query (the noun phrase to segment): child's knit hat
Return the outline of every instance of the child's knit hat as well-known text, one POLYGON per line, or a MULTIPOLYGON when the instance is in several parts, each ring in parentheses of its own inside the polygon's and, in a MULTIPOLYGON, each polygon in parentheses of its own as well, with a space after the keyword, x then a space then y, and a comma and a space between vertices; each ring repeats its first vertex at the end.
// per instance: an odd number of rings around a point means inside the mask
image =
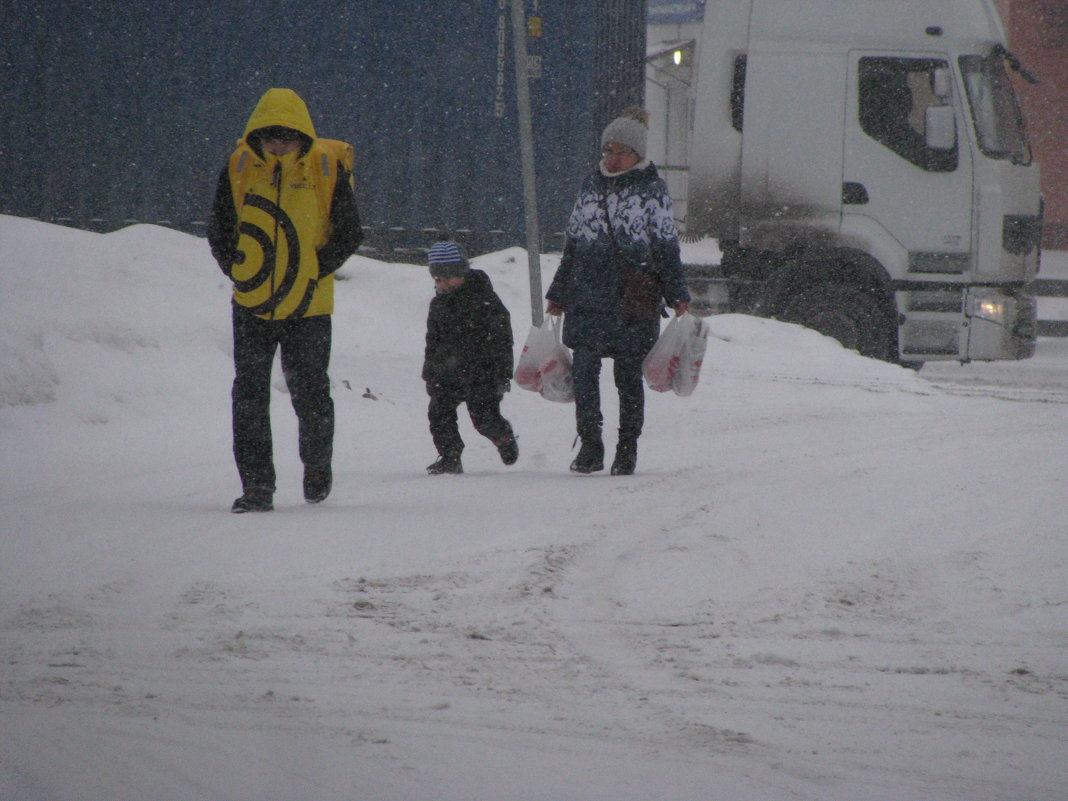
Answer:
POLYGON ((455 241, 443 241, 432 244, 428 253, 428 265, 432 277, 437 278, 459 277, 464 276, 469 272, 470 266, 467 258, 463 250, 455 241))

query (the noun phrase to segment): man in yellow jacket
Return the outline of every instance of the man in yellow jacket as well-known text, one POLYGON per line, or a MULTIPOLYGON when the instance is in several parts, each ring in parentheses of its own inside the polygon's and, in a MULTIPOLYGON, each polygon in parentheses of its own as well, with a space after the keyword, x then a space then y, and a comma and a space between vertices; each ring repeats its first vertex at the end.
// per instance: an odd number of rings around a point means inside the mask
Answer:
POLYGON ((282 368, 299 424, 299 453, 304 466, 304 496, 310 504, 324 501, 331 489, 334 416, 328 373, 332 335, 334 273, 358 248, 363 236, 350 174, 333 141, 317 139, 305 102, 292 90, 272 88, 261 97, 226 167, 221 172, 207 233, 212 252, 224 274, 233 282, 232 306, 235 372, 232 394, 233 449, 244 493, 232 503, 233 512, 271 511, 276 484, 270 421, 270 380, 275 351, 280 348, 282 368))

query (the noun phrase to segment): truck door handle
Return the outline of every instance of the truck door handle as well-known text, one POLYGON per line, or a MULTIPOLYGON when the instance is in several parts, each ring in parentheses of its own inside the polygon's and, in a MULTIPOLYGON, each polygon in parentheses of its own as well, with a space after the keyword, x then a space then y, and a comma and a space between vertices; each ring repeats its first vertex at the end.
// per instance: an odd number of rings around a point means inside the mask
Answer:
POLYGON ((866 189, 864 185, 856 182, 844 182, 842 189, 842 204, 852 204, 861 205, 869 202, 869 197, 866 189))

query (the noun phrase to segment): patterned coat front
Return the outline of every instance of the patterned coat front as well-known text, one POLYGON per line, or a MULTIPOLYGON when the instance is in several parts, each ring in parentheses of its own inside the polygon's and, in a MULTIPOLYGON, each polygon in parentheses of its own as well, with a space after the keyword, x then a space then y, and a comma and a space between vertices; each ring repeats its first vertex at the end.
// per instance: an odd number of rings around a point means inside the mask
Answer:
POLYGON ((658 297, 670 306, 691 299, 683 279, 677 232, 672 215, 671 198, 654 165, 649 163, 617 176, 607 176, 597 169, 584 181, 567 226, 563 259, 545 297, 565 309, 564 342, 570 348, 582 347, 609 356, 623 349, 649 349, 655 340, 660 327, 657 321, 627 316, 623 306, 624 282, 628 274, 650 279, 658 297))

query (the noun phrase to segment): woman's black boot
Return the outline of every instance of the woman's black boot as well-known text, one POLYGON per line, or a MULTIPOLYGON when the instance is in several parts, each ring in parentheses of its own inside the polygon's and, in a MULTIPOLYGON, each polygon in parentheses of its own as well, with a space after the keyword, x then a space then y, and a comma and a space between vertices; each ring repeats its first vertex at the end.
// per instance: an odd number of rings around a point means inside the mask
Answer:
POLYGON ((583 438, 581 447, 577 456, 571 464, 570 471, 587 474, 604 469, 604 446, 601 437, 599 436, 583 438))
POLYGON ((618 441, 615 458, 612 465, 611 470, 611 475, 632 475, 636 469, 637 442, 636 438, 625 438, 618 441))

